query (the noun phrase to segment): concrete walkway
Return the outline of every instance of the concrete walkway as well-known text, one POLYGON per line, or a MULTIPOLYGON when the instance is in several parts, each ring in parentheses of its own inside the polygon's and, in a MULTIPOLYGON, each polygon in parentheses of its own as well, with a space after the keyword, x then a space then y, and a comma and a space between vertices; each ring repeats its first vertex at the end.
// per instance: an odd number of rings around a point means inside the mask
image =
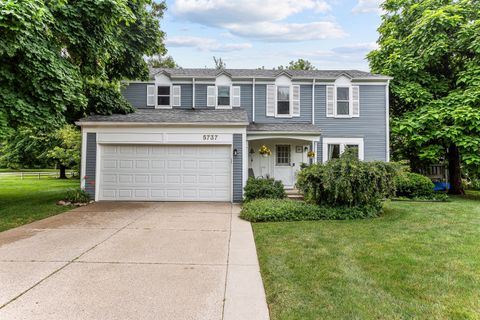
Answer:
POLYGON ((100 202, 21 227, 0 233, 0 319, 208 319, 243 320, 268 319, 268 311, 250 224, 238 218, 239 206, 226 203, 116 203, 100 202))

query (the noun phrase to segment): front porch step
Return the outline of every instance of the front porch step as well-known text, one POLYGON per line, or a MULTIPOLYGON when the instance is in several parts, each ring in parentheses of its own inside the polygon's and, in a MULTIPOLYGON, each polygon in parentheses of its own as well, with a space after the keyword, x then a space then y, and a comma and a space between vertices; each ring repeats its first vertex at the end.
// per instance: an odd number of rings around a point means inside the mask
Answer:
POLYGON ((286 190, 287 197, 292 200, 296 200, 300 201, 304 199, 303 195, 298 191, 300 190, 294 189, 288 189, 290 190, 286 190))

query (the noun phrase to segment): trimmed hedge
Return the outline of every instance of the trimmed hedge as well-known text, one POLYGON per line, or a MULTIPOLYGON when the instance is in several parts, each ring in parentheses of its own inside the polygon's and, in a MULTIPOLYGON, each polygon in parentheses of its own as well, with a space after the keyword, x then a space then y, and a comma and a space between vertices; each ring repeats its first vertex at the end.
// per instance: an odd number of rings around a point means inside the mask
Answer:
POLYGON ((270 178, 258 178, 250 177, 247 181, 246 185, 244 189, 244 201, 247 202, 256 199, 282 199, 286 197, 286 193, 283 185, 281 181, 276 181, 270 178))
POLYGON ((401 172, 395 177, 396 195, 397 197, 416 198, 429 198, 434 196, 434 183, 427 177, 416 173, 406 172, 401 172))
POLYGON ((370 218, 377 217, 380 212, 377 207, 332 207, 320 206, 299 201, 284 199, 257 199, 244 204, 241 212, 240 217, 246 220, 253 222, 293 221, 310 220, 344 220, 370 218))

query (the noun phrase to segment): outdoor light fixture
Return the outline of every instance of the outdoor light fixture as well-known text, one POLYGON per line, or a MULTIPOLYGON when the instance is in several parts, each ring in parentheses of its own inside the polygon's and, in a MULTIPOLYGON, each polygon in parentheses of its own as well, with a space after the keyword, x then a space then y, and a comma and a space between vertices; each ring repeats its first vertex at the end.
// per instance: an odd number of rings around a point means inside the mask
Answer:
POLYGON ((237 149, 234 149, 233 152, 233 156, 237 156, 238 154, 238 153, 237 149))
POLYGON ((249 152, 250 155, 253 155, 255 152, 253 148, 251 148, 249 152))
POLYGON ((308 147, 306 145, 304 148, 305 153, 306 152, 308 151, 308 147))

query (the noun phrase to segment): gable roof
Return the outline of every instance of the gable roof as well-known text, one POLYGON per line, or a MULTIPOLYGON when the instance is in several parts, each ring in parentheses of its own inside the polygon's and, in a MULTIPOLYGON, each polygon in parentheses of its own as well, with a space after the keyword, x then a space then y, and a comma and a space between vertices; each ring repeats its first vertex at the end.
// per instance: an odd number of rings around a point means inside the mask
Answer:
POLYGON ((221 74, 229 75, 233 78, 275 78, 282 74, 289 76, 294 79, 318 79, 333 80, 343 75, 352 79, 373 80, 389 80, 391 77, 358 70, 284 70, 262 69, 225 69, 203 68, 178 68, 174 69, 170 68, 150 68, 150 79, 154 79, 156 74, 163 73, 175 78, 189 78, 193 77, 204 78, 214 78, 221 74))

